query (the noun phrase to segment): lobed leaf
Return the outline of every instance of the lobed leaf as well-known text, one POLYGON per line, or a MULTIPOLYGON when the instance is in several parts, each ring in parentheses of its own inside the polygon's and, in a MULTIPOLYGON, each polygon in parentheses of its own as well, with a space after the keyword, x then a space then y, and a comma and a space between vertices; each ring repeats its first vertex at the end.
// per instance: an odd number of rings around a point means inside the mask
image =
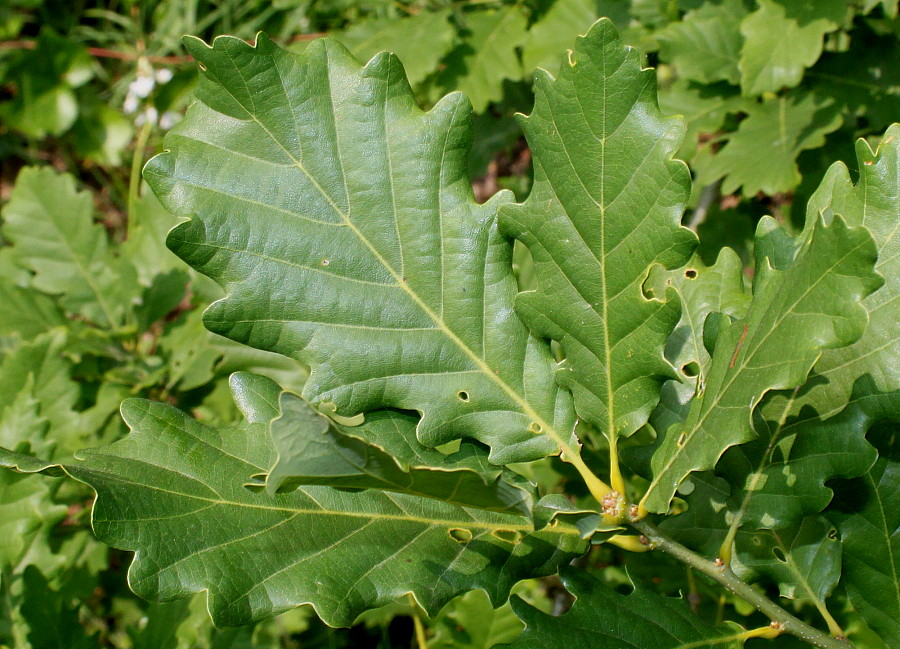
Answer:
POLYGON ((825 34, 837 29, 843 21, 847 11, 847 3, 843 0, 819 0, 815 3, 799 2, 792 0, 758 0, 758 9, 743 20, 740 31, 744 38, 739 65, 741 72, 741 85, 744 95, 756 95, 798 85, 803 77, 804 70, 814 64, 822 53, 825 34))
POLYGON ((603 432, 614 445, 616 436, 629 435, 642 426, 659 398, 659 384, 673 372, 663 356, 664 341, 679 318, 679 306, 673 291, 649 300, 640 290, 650 265, 679 266, 687 260, 696 239, 679 223, 691 181, 685 164, 672 160, 683 130, 678 121, 663 118, 656 105, 654 72, 641 69, 638 54, 622 45, 610 20, 599 20, 584 37, 580 37, 556 81, 542 70, 535 77, 536 101, 532 115, 521 119, 535 162, 535 184, 525 204, 501 207, 501 228, 527 245, 535 261, 538 287, 517 296, 517 311, 536 335, 558 340, 567 358, 557 376, 560 384, 573 391, 578 414, 603 432))
MULTIPOLYGON (((562 520, 537 532, 526 516, 466 508, 432 499, 368 490, 350 493, 323 486, 307 486, 275 497, 245 488, 233 477, 260 474, 276 460, 266 428, 276 413, 277 387, 270 394, 254 395, 239 378, 233 385, 237 402, 248 420, 241 426, 217 429, 198 423, 170 406, 134 399, 124 402, 121 413, 132 430, 127 438, 103 448, 82 452, 82 461, 63 467, 69 475, 90 485, 98 494, 91 521, 97 536, 108 545, 137 552, 129 572, 129 584, 135 592, 146 599, 169 600, 207 589, 209 610, 216 624, 231 626, 245 624, 306 603, 312 604, 321 618, 331 625, 349 626, 358 614, 410 592, 430 614, 454 597, 473 588, 483 588, 494 602, 502 601, 518 579, 548 574, 587 548, 579 530, 562 520)), ((0 449, 0 464, 23 472, 60 471, 58 466, 0 449)), ((256 381, 248 387, 254 389, 266 384, 256 381)))
POLYGON ((511 245, 496 230, 495 212, 506 193, 481 206, 475 204, 466 171, 471 109, 462 94, 451 94, 426 114, 417 109, 397 58, 379 54, 362 69, 342 46, 328 40, 315 41, 301 55, 289 54, 261 35, 255 47, 234 38, 218 38, 211 47, 192 39, 186 45, 203 67, 198 102, 166 139, 167 152, 148 163, 145 176, 168 210, 193 217, 172 231, 168 244, 183 259, 224 286, 228 295, 207 310, 205 321, 209 329, 243 343, 297 358, 312 368, 302 396, 318 407, 326 404, 344 417, 385 406, 421 412, 417 433, 423 444, 433 447, 465 436, 490 444, 492 463, 530 460, 563 450, 569 458, 577 455, 570 395, 553 386, 553 361, 547 344, 529 335, 511 308, 516 282, 510 265, 511 245))
MULTIPOLYGON (((870 235, 864 228, 849 228, 836 217, 829 227, 819 219, 808 237, 802 240, 795 259, 787 269, 778 270, 766 265, 758 267, 753 301, 745 318, 734 323, 722 322, 703 392, 696 396, 684 424, 670 427, 652 458, 653 479, 642 501, 643 509, 664 514, 680 481, 692 471, 712 468, 726 448, 754 439, 749 416, 767 391, 792 388, 802 384, 821 353, 822 349, 846 345, 858 339, 866 325, 866 312, 858 303, 881 284, 881 278, 874 273, 875 249, 870 235)), ((757 232, 757 248, 766 249, 766 238, 781 236, 765 218, 757 232)))
POLYGON ((557 618, 539 611, 518 598, 512 600, 513 609, 526 625, 525 632, 509 646, 519 649, 555 649, 559 647, 590 647, 594 649, 642 649, 648 647, 656 649, 678 649, 715 647, 736 649, 744 644, 732 628, 712 626, 692 612, 685 601, 667 598, 648 590, 636 589, 629 595, 620 595, 596 578, 581 572, 570 570, 562 574, 563 585, 577 598, 570 611, 557 618))

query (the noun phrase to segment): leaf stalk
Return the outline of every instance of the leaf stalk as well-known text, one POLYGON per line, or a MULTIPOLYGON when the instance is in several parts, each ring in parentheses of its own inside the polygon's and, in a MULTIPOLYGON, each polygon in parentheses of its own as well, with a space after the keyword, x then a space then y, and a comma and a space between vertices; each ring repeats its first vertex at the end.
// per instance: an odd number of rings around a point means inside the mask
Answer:
POLYGON ((845 640, 835 638, 803 622, 740 579, 726 566, 720 567, 677 542, 661 533, 659 529, 647 520, 631 521, 632 526, 646 536, 654 546, 709 577, 769 617, 773 622, 773 628, 793 635, 821 649, 851 649, 853 645, 845 640))

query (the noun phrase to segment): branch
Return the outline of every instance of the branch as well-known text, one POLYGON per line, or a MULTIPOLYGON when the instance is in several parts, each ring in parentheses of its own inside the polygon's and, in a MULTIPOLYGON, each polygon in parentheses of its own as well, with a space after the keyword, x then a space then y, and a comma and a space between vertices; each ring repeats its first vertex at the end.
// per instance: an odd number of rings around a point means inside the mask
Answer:
POLYGON ((631 525, 649 539, 653 546, 673 556, 677 559, 709 577, 766 615, 785 632, 796 636, 821 649, 852 649, 852 645, 845 639, 837 639, 801 621, 735 576, 729 568, 717 566, 679 543, 665 536, 652 524, 645 520, 631 522, 631 525))

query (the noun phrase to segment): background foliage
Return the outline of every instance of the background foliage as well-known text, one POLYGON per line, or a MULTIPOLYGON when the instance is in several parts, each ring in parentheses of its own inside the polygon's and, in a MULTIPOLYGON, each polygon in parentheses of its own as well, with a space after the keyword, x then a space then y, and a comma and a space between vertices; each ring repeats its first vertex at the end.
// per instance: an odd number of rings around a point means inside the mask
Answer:
MULTIPOLYGON (((308 370, 289 358, 239 345, 205 330, 199 314, 222 294, 216 285, 181 262, 164 245, 165 234, 177 222, 141 184, 139 172, 148 157, 162 148, 162 134, 181 119, 199 80, 181 41, 183 33, 210 39, 226 32, 250 40, 262 29, 279 44, 300 52, 322 34, 338 38, 362 61, 387 48, 402 59, 418 102, 427 109, 448 91, 463 90, 475 109, 475 144, 467 164, 480 201, 507 187, 523 201, 533 182, 531 156, 514 113, 532 113, 535 67, 557 74, 574 39, 601 16, 608 16, 645 64, 655 66, 662 112, 685 117, 687 132, 678 154, 692 169, 690 208, 683 221, 701 236, 696 266, 732 278, 754 274, 753 235, 762 216, 771 215, 788 233, 802 232, 808 201, 854 201, 836 176, 829 200, 814 192, 833 160, 846 161, 854 182, 860 174, 853 140, 868 137, 874 146, 900 111, 898 2, 886 0, 800 2, 791 0, 538 0, 511 2, 277 0, 273 2, 167 0, 159 3, 13 0, 0 7, 0 237, 0 446, 64 463, 78 450, 123 438, 128 428, 116 412, 123 399, 137 395, 176 406, 209 426, 242 425, 227 378, 235 371, 262 373, 286 388, 301 390, 308 370)), ((129 556, 96 542, 89 529, 92 491, 79 484, 1 472, 0 488, 0 647, 409 647, 418 629, 429 636, 429 647, 487 647, 519 637, 522 617, 542 615, 517 601, 494 610, 480 590, 460 596, 430 620, 407 598, 366 613, 348 630, 331 630, 307 606, 249 627, 213 629, 202 597, 152 605, 132 595, 124 580, 129 556)), ((763 575, 766 588, 795 599, 798 617, 817 620, 817 605, 830 595, 829 610, 860 646, 880 649, 896 641, 890 625, 866 614, 867 607, 890 611, 891 602, 869 602, 865 554, 895 550, 853 545, 872 510, 858 511, 839 496, 822 515, 809 515, 783 535, 760 533, 748 540, 764 558, 742 557, 743 575, 763 575), (805 536, 820 538, 836 528, 846 538, 844 565, 859 566, 839 583, 840 563, 826 549, 813 560, 798 551, 805 536), (784 591, 796 571, 808 571, 808 593, 784 591), (764 559, 773 554, 785 557, 781 573, 764 559), (859 613, 881 634, 876 638, 859 613)), ((711 621, 766 622, 744 604, 658 552, 639 556, 602 544, 577 562, 626 593, 631 575, 656 589, 632 593, 629 610, 639 611, 660 594, 686 593, 693 611, 711 621)), ((717 547, 727 526, 710 522, 736 509, 752 521, 759 512, 729 500, 728 480, 738 485, 769 450, 764 439, 725 454, 718 474, 696 474, 691 486, 724 507, 669 520, 674 533, 717 547)), ((875 494, 896 474, 890 426, 881 423, 868 438, 882 452, 877 464, 864 441, 827 475, 853 475, 875 494)), ((519 583, 515 593, 545 613, 559 613, 589 587, 583 576, 566 576, 519 583)), ((708 302, 735 318, 745 317, 747 300, 712 274, 707 284, 676 287, 708 302)), ((579 492, 572 467, 552 458, 523 468, 544 493, 579 492)), ((775 438, 803 439, 804 411, 788 409, 775 397, 756 413, 775 438), (788 435, 776 422, 789 410, 788 435)), ((817 441, 791 455, 800 476, 819 486, 789 517, 823 510, 830 498, 815 468, 817 441)), ((842 416, 879 422, 887 406, 870 398, 842 416)), ((516 247, 518 282, 523 289, 535 286, 530 257, 516 247)), ((672 359, 686 384, 697 372, 673 351, 672 359)), ((604 456, 604 441, 586 431, 589 452, 604 456)), ((838 376, 843 363, 837 351, 822 372, 838 376)), ((636 451, 630 469, 642 474, 647 461, 636 451)), ((773 459, 766 478, 776 481, 784 466, 773 459)), ((822 387, 808 402, 825 403, 830 394, 822 387)), ((865 385, 844 385, 841 389, 867 395, 865 385)), ((652 277, 663 290, 678 278, 652 277)), ((794 640, 750 641, 792 647, 794 640)), ((655 429, 668 414, 656 412, 655 429)))

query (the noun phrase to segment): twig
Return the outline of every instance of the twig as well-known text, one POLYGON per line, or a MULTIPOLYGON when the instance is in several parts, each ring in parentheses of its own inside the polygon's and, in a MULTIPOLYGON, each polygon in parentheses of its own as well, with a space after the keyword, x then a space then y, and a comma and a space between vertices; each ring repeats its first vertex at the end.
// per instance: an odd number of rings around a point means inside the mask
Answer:
POLYGON ((837 639, 801 621, 741 580, 726 566, 720 567, 664 535, 652 524, 645 520, 630 523, 633 527, 645 535, 654 546, 709 577, 731 592, 755 607, 773 621, 773 627, 796 636, 821 649, 852 649, 852 645, 844 639, 837 639))

